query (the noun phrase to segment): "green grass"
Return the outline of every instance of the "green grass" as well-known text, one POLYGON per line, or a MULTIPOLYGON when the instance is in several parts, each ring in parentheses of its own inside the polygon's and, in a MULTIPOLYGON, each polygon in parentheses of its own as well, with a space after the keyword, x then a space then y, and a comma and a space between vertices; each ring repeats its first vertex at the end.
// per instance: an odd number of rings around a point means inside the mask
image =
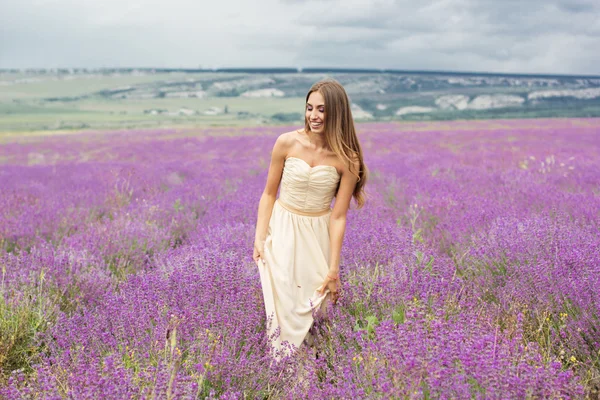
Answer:
POLYGON ((25 82, 0 86, 0 103, 15 100, 25 101, 29 100, 60 97, 75 97, 93 94, 103 90, 113 89, 118 87, 157 83, 156 84, 193 79, 202 82, 211 82, 215 80, 224 81, 238 77, 243 75, 208 73, 196 74, 174 73, 169 74, 130 75, 67 75, 67 79, 63 78, 58 78, 54 75, 8 74, 0 75, 0 82, 7 82, 17 80, 36 79, 32 82, 25 82))
POLYGON ((21 294, 10 291, 4 287, 4 281, 0 287, 0 384, 7 379, 11 371, 20 370, 31 373, 31 366, 37 359, 40 352, 44 350, 36 341, 37 335, 45 330, 54 320, 56 316, 57 306, 45 292, 43 285, 45 280, 43 272, 38 277, 39 282, 37 286, 27 289, 21 294))
POLYGON ((445 111, 436 111, 428 113, 418 114, 408 114, 401 117, 394 117, 393 120, 416 121, 428 121, 451 120, 498 119, 537 118, 583 118, 600 117, 600 107, 593 106, 588 107, 574 108, 568 109, 548 108, 544 109, 540 108, 509 108, 481 110, 445 111))
POLYGON ((271 117, 283 114, 302 113, 304 100, 300 98, 265 98, 261 99, 216 97, 203 99, 191 98, 176 99, 172 98, 139 100, 109 100, 102 98, 86 99, 69 102, 48 102, 36 101, 0 103, 0 131, 5 133, 16 132, 58 130, 109 129, 151 128, 177 126, 188 127, 229 126, 252 126, 271 122, 271 117), (198 111, 198 115, 153 115, 145 113, 146 110, 161 109, 176 112, 182 108, 198 111), (206 115, 202 113, 212 107, 227 108, 228 114, 206 115))
POLYGON ((80 109, 94 111, 111 112, 143 113, 144 110, 153 109, 166 109, 170 111, 176 111, 181 108, 187 108, 201 112, 205 111, 211 107, 218 107, 222 109, 227 105, 229 114, 235 114, 239 112, 245 112, 269 116, 280 113, 303 112, 304 102, 304 98, 262 98, 226 97, 214 97, 212 98, 170 98, 135 100, 120 100, 88 99, 76 102, 76 106, 80 109))
MULTIPOLYGON (((69 79, 58 79, 53 76, 38 75, 32 76, 22 76, 21 79, 34 78, 40 80, 35 82, 30 82, 18 83, 13 85, 3 86, 0 92, 0 102, 16 99, 25 100, 37 99, 49 97, 57 97, 80 96, 121 86, 163 81, 174 79, 184 79, 186 74, 159 74, 153 75, 131 76, 133 75, 111 76, 110 75, 98 76, 69 76, 69 79)), ((5 76, 2 80, 8 80, 5 76)))

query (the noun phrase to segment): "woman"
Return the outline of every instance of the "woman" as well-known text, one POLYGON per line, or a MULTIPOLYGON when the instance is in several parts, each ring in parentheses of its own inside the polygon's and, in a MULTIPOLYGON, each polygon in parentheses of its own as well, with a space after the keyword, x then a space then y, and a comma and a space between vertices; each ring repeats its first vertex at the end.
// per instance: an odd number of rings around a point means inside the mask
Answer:
POLYGON ((356 133, 347 95, 343 87, 335 80, 329 79, 315 83, 306 95, 305 128, 278 136, 273 148, 266 186, 259 202, 253 257, 259 269, 269 326, 268 330, 277 359, 287 353, 282 343, 287 342, 297 347, 304 341, 313 322, 313 312, 324 307, 328 296, 335 305, 340 294, 339 261, 346 224, 346 217, 353 195, 359 208, 364 204, 364 190, 367 174, 362 152, 356 133), (281 184, 280 197, 275 197, 281 184), (336 200, 332 209, 331 203, 334 196, 336 200))

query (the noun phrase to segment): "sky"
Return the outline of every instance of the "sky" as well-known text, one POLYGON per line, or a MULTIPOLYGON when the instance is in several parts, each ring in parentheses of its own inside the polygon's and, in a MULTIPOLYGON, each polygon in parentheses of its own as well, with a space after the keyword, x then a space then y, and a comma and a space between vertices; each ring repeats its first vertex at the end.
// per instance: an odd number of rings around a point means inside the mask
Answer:
POLYGON ((600 75, 600 0, 442 0, 438 1, 390 0, 139 0, 1 0, 0 5, 0 68, 62 68, 139 67, 192 68, 265 67, 320 67, 527 73, 544 73, 600 75))

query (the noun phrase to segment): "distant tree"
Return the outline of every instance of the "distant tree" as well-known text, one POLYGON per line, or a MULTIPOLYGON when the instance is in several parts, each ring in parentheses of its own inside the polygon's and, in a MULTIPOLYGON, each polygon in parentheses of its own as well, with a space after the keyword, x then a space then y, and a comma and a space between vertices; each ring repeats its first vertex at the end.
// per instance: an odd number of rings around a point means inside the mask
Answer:
POLYGON ((302 121, 303 115, 300 113, 293 112, 291 113, 278 113, 274 114, 271 118, 276 121, 281 122, 295 122, 302 121))

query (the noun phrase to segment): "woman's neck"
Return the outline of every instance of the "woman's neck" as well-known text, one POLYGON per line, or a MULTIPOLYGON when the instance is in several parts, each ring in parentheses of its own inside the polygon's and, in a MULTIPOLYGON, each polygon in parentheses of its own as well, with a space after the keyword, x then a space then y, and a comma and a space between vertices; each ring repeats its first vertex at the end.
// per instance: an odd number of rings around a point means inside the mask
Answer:
POLYGON ((310 145, 315 147, 315 149, 321 149, 325 147, 325 142, 323 137, 322 135, 324 134, 315 133, 308 131, 306 133, 308 137, 310 145))

